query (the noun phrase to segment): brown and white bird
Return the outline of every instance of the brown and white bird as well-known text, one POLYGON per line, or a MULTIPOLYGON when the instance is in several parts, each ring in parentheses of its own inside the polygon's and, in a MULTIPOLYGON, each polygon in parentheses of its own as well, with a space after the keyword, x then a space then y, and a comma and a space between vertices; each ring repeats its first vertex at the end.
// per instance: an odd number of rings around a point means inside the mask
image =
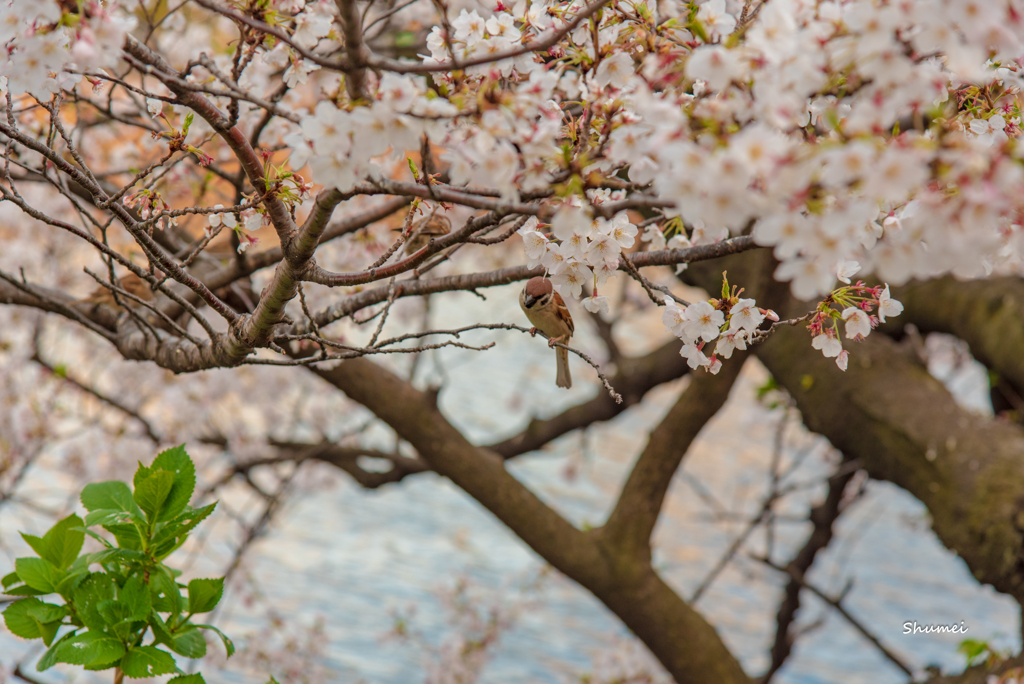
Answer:
MULTIPOLYGON (((549 346, 553 346, 556 342, 566 344, 574 331, 573 321, 563 299, 553 288, 551 281, 540 276, 529 279, 520 295, 520 306, 533 326, 532 334, 539 330, 549 337, 549 346)), ((572 383, 568 360, 568 349, 556 348, 557 371, 556 378, 557 387, 569 389, 572 383)))
POLYGON ((427 245, 430 239, 441 237, 450 233, 451 227, 450 221, 447 217, 435 214, 421 219, 413 226, 410 237, 404 248, 405 253, 410 255, 427 245))

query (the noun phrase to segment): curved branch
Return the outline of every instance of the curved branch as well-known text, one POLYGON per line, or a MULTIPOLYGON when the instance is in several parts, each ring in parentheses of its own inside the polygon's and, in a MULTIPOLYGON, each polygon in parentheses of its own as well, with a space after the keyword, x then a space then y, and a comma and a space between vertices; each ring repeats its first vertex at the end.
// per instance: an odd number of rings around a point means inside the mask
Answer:
MULTIPOLYGON (((503 285, 545 274, 544 267, 517 266, 486 272, 419 280, 405 280, 398 283, 397 298, 451 291, 474 291, 478 289, 503 285)), ((627 255, 633 265, 639 267, 673 265, 710 260, 744 251, 762 249, 747 237, 739 237, 717 243, 684 249, 660 250, 627 255)), ((313 315, 318 327, 324 327, 371 305, 382 303, 388 299, 389 287, 379 286, 350 296, 313 315)), ((295 323, 280 334, 300 335, 310 332, 312 328, 308 322, 295 323)))
POLYGON ((519 434, 485 447, 507 459, 538 449, 553 440, 572 431, 586 427, 594 423, 610 420, 631 406, 638 404, 649 391, 656 387, 685 375, 689 370, 685 360, 679 353, 680 342, 674 339, 642 357, 623 357, 618 360, 615 373, 609 381, 623 397, 623 403, 616 403, 606 392, 599 392, 594 398, 572 407, 549 419, 533 419, 519 434))
POLYGON ((1024 364, 1021 360, 1021 351, 1024 347, 1024 279, 1017 277, 1004 277, 962 282, 950 276, 895 288, 893 296, 905 305, 904 312, 885 327, 889 330, 902 327, 906 322, 913 322, 922 333, 941 332, 951 334, 967 342, 974 357, 984 365, 1007 377, 1017 387, 1024 387, 1024 364))
POLYGON ((828 479, 829 486, 825 501, 811 509, 808 517, 813 526, 811 533, 802 547, 783 569, 790 574, 790 579, 785 588, 776 619, 777 626, 775 640, 771 649, 771 664, 759 684, 767 684, 784 664, 792 650, 794 638, 789 629, 795 623, 796 613, 800 606, 800 592, 804 585, 800 580, 808 573, 818 553, 827 547, 833 536, 833 526, 840 514, 844 491, 856 472, 852 469, 841 470, 828 479))
POLYGON ((651 559, 650 538, 658 518, 672 478, 692 443, 702 429, 724 404, 746 358, 746 353, 724 363, 718 375, 703 372, 690 375, 690 384, 683 390, 678 399, 655 429, 650 434, 648 442, 635 464, 623 487, 619 498, 601 532, 608 543, 628 553, 651 559))
MULTIPOLYGON (((833 361, 813 352, 807 330, 780 326, 769 340, 753 349, 756 355, 796 402, 807 428, 824 436, 849 459, 858 459, 871 478, 892 482, 908 491, 929 509, 933 529, 941 542, 964 559, 976 579, 1014 597, 1019 602, 1024 601, 1024 464, 1019 456, 1024 452, 1024 429, 1009 423, 980 416, 960 407, 948 390, 923 367, 912 351, 883 335, 874 334, 850 347, 849 370, 841 372, 833 361)), ((751 252, 716 263, 714 268, 690 268, 685 276, 706 288, 718 287, 723 269, 728 268, 731 282, 742 285, 762 305, 787 314, 806 311, 809 304, 792 300, 788 285, 771 279, 777 263, 768 252, 751 252)))
POLYGON ((431 395, 422 393, 392 373, 365 359, 353 359, 328 370, 315 370, 319 376, 374 413, 414 447, 426 463, 476 499, 548 562, 593 593, 642 639, 679 684, 704 684, 711 681, 727 684, 750 681, 713 628, 661 580, 648 561, 607 545, 601 534, 576 529, 508 473, 500 456, 469 443, 439 412, 431 395))

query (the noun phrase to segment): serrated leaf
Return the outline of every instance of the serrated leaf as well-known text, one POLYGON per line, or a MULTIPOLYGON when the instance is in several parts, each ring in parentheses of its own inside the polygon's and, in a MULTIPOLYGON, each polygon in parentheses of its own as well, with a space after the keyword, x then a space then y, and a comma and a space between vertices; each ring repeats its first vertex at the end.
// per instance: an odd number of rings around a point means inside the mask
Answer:
POLYGON ((56 587, 64 577, 64 573, 49 562, 41 558, 26 557, 15 560, 15 569, 21 579, 32 588, 45 593, 52 593, 56 591, 56 587))
POLYGON ((17 636, 28 639, 40 638, 41 634, 39 623, 27 614, 29 610, 46 604, 35 598, 26 598, 14 602, 3 611, 5 623, 8 629, 17 636))
POLYGON ((92 573, 73 591, 73 599, 77 616, 82 623, 91 629, 103 632, 107 623, 99 612, 98 607, 101 602, 112 600, 115 596, 116 586, 113 579, 105 573, 92 573))
POLYGON ((108 627, 113 627, 127 620, 129 616, 129 607, 122 602, 117 600, 106 600, 98 603, 96 607, 98 612, 108 627))
POLYGON ((221 639, 227 651, 227 657, 231 657, 235 651, 235 647, 232 640, 228 637, 220 630, 212 625, 202 624, 197 624, 196 627, 204 629, 208 629, 214 631, 221 639))
POLYGON ((105 525, 104 529, 114 535, 118 545, 124 549, 129 549, 135 551, 141 550, 141 536, 137 527, 132 524, 115 524, 111 525, 105 525))
POLYGON ((12 572, 0 579, 0 584, 5 589, 11 586, 14 586, 22 581, 18 575, 16 571, 12 572))
POLYGON ((154 535, 153 540, 155 546, 169 539, 185 535, 211 514, 217 506, 217 502, 197 509, 187 508, 177 517, 166 522, 165 526, 154 535))
POLYGON ((104 509, 113 509, 127 512, 139 520, 143 520, 143 514, 135 502, 128 485, 120 481, 108 481, 86 485, 80 497, 82 503, 89 512, 104 509))
POLYGON ((202 676, 198 672, 193 674, 181 675, 168 681, 167 684, 206 684, 202 676))
POLYGON ((79 555, 84 542, 83 520, 78 516, 73 514, 56 523, 46 534, 43 539, 47 547, 47 554, 42 556, 61 569, 67 569, 79 555))
POLYGON ((182 513, 190 500, 194 491, 196 479, 194 465, 182 445, 165 451, 158 455, 151 466, 151 470, 159 469, 174 473, 174 483, 157 520, 161 522, 173 519, 182 513))
POLYGON ((214 609, 222 596, 224 579, 219 577, 214 579, 195 579, 189 582, 188 586, 189 612, 195 614, 208 612, 214 609))
POLYGON ((153 646, 140 646, 127 652, 121 662, 121 668, 126 676, 130 678, 140 678, 172 673, 177 670, 174 660, 171 654, 153 646))
POLYGON ((60 620, 68 614, 68 610, 65 606, 61 606, 40 602, 36 605, 29 607, 26 612, 26 614, 44 624, 60 620))
POLYGON ((165 613, 170 613, 175 616, 179 615, 182 609, 182 598, 177 584, 174 579, 164 572, 159 572, 151 576, 150 582, 152 605, 155 610, 165 613))
POLYGON ((111 635, 96 631, 89 631, 84 634, 80 634, 60 644, 55 653, 55 662, 79 665, 103 665, 111 663, 121 657, 126 652, 123 643, 111 635))
POLYGON ((70 631, 55 642, 50 647, 39 661, 36 666, 37 671, 42 672, 48 669, 57 663, 56 656, 56 652, 61 645, 66 641, 76 635, 75 631, 70 631))
POLYGON ((20 585, 7 590, 3 593, 13 596, 37 596, 49 594, 49 592, 37 590, 25 584, 20 585))
POLYGON ((122 551, 119 549, 105 549, 100 551, 88 554, 84 554, 77 559, 68 570, 73 573, 87 570, 90 565, 95 564, 101 564, 113 560, 117 560, 118 556, 122 551))
POLYGON ((149 589, 140 575, 130 578, 120 592, 120 601, 127 606, 129 613, 127 619, 134 621, 143 620, 149 615, 152 605, 149 589))
POLYGON ((59 621, 58 622, 42 623, 39 625, 40 629, 41 637, 45 645, 48 647, 52 644, 54 638, 62 625, 59 621))
POLYGON ((84 527, 102 526, 114 524, 127 523, 131 523, 131 514, 117 509, 98 509, 87 514, 84 520, 84 527))
POLYGON ((155 521, 160 515, 170 492, 175 481, 175 474, 164 470, 156 470, 135 486, 134 499, 139 506, 147 515, 147 520, 155 521))
POLYGON ((74 589, 84 578, 88 574, 86 570, 77 570, 73 572, 69 571, 56 587, 57 593, 65 597, 70 596, 74 589))
POLYGON ((162 640, 171 650, 180 655, 195 659, 203 657, 206 653, 207 649, 207 644, 199 629, 192 627, 179 633, 170 634, 166 634, 167 640, 162 640))
POLYGON ((109 541, 100 535, 95 532, 91 530, 86 529, 85 532, 87 535, 99 541, 102 545, 109 549, 115 547, 109 541))
POLYGON ((47 545, 44 539, 36 536, 31 535, 21 532, 20 535, 36 553, 40 557, 45 558, 48 550, 47 545))

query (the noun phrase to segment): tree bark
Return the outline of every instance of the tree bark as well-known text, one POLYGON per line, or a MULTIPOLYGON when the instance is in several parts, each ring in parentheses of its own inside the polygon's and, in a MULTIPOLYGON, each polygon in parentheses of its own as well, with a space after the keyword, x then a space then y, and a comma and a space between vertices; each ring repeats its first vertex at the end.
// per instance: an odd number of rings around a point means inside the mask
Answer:
POLYGON ((916 325, 922 333, 937 332, 952 334, 968 344, 974 357, 987 367, 1006 377, 1017 387, 1024 387, 1024 279, 1017 277, 1006 277, 963 282, 950 276, 911 284, 893 290, 893 296, 905 305, 904 313, 887 323, 884 329, 888 331, 898 330, 908 323, 916 325))
POLYGON ((591 592, 613 611, 648 647, 679 684, 736 683, 749 684, 750 680, 722 641, 715 629, 663 582, 646 559, 609 543, 601 529, 584 532, 574 527, 507 472, 503 458, 491 451, 473 445, 442 416, 431 396, 417 390, 402 379, 370 361, 361 358, 342 362, 334 369, 317 371, 319 376, 374 413, 414 447, 431 468, 452 480, 505 524, 546 561, 591 592))
MULTIPOLYGON (((876 332, 861 342, 843 341, 850 354, 849 370, 840 372, 835 363, 812 350, 807 330, 799 326, 779 328, 765 343, 754 348, 756 355, 795 400, 807 428, 824 436, 849 458, 858 459, 872 478, 891 482, 907 490, 928 508, 938 539, 964 559, 976 579, 1014 597, 1020 603, 1024 596, 1024 428, 962 410, 947 389, 925 369, 911 350, 876 332)), ((804 314, 814 305, 792 299, 787 284, 771 280, 776 263, 766 251, 731 256, 714 266, 696 263, 686 273, 687 280, 713 291, 720 286, 722 270, 728 269, 731 283, 747 287, 749 296, 787 316, 804 314)), ((1011 311, 1021 305, 991 285, 975 284, 965 290, 983 299, 972 306, 949 282, 935 287, 957 300, 952 307, 980 327, 987 321, 991 331, 1020 337, 1020 320, 1011 311)), ((1004 365, 1013 365, 1012 351, 992 342, 982 353, 1004 365)), ((912 296, 911 311, 925 321, 924 306, 912 296)), ((944 318, 949 326, 957 317, 955 313, 944 318)))

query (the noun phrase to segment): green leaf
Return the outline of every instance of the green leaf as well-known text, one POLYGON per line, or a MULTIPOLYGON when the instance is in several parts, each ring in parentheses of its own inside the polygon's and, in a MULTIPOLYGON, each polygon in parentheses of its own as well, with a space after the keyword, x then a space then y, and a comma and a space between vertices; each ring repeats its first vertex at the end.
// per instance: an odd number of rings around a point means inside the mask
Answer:
POLYGON ((67 613, 66 607, 45 603, 35 598, 27 598, 15 602, 4 611, 5 622, 12 633, 25 638, 42 638, 48 647, 61 626, 61 621, 67 613))
POLYGON ((182 130, 182 137, 187 136, 190 127, 193 121, 194 117, 193 112, 189 112, 186 116, 182 130))
POLYGON ((87 514, 84 521, 85 527, 102 526, 123 523, 130 523, 132 519, 130 514, 117 509, 98 509, 87 514))
POLYGON ((113 560, 118 560, 120 555, 123 551, 120 549, 105 549, 100 551, 80 556, 72 565, 69 569, 71 573, 87 570, 90 565, 104 563, 113 560))
POLYGON ((52 593, 56 591, 56 587, 64 578, 64 573, 49 562, 41 558, 26 557, 15 560, 15 569, 19 576, 28 586, 45 593, 52 593))
POLYGON ((141 575, 130 578, 120 592, 120 601, 128 608, 129 612, 127 619, 135 621, 145 619, 150 613, 152 606, 150 592, 141 575))
POLYGON ((198 672, 193 674, 181 675, 168 681, 167 684, 206 684, 202 676, 198 672))
POLYGON ((73 572, 69 570, 65 577, 58 583, 56 590, 61 596, 68 597, 71 595, 74 589, 88 574, 87 570, 80 569, 73 572))
POLYGON ((189 612, 194 614, 212 611, 216 606, 223 594, 224 578, 214 579, 194 579, 188 583, 189 612))
POLYGON ((121 667, 125 675, 130 678, 140 678, 172 673, 177 670, 173 657, 167 652, 153 646, 141 646, 128 651, 121 662, 121 667))
POLYGON ((194 465, 184 449, 183 445, 165 451, 158 455, 151 466, 151 470, 159 469, 174 473, 174 483, 157 520, 161 522, 173 519, 183 512, 193 494, 196 482, 194 465))
POLYGON ((207 649, 207 644, 199 629, 191 626, 189 628, 178 633, 173 634, 169 633, 165 634, 166 638, 160 640, 173 651, 180 655, 195 659, 203 657, 206 653, 207 649))
POLYGON ((0 585, 5 589, 15 585, 22 581, 16 572, 12 572, 0 579, 0 585))
POLYGON ((128 485, 120 481, 109 481, 105 482, 89 484, 84 488, 80 497, 83 506, 91 512, 102 509, 113 509, 127 512, 141 521, 145 518, 134 500, 128 485))
POLYGON ((55 652, 55 662, 79 665, 102 665, 111 663, 121 657, 126 652, 123 643, 111 635, 95 631, 89 631, 62 642, 55 652))
POLYGON ((45 645, 48 647, 52 644, 54 638, 62 625, 62 623, 58 621, 59 622, 53 622, 42 624, 40 626, 41 637, 45 645))
MULTIPOLYGON (((129 619, 130 611, 129 607, 122 602, 117 600, 106 600, 98 603, 96 607, 98 612, 105 622, 105 625, 112 628, 119 625, 129 619)), ((126 631, 122 630, 126 635, 126 631)))
POLYGON ((43 624, 61 620, 69 613, 65 606, 60 606, 39 601, 38 604, 28 607, 26 614, 43 624))
MULTIPOLYGON (((116 524, 112 525, 105 525, 104 529, 113 534, 120 547, 136 551, 141 550, 142 544, 141 536, 138 528, 132 524, 116 524)), ((140 522, 144 519, 140 516, 140 522)))
POLYGON ((20 533, 22 537, 36 553, 40 557, 46 558, 48 550, 46 541, 42 538, 27 534, 22 532, 20 533))
POLYGON ((203 624, 197 624, 196 626, 203 629, 208 629, 216 632, 221 639, 227 651, 227 657, 231 657, 235 651, 235 647, 231 639, 217 628, 211 625, 203 624))
POLYGON ((217 506, 217 501, 198 509, 187 508, 178 516, 172 520, 167 521, 166 525, 153 537, 153 544, 157 545, 167 540, 189 532, 210 515, 217 506))
POLYGON ((44 536, 43 541, 47 547, 47 554, 41 554, 44 559, 48 560, 60 569, 67 569, 74 561, 80 552, 84 542, 83 519, 73 514, 57 522, 44 536))
POLYGON ((157 470, 136 485, 134 499, 139 506, 147 515, 147 519, 153 522, 158 518, 175 481, 175 474, 164 470, 157 470))
POLYGON ((170 613, 176 617, 182 611, 182 599, 179 587, 172 577, 165 572, 157 572, 150 577, 150 585, 152 596, 152 605, 155 610, 165 613, 170 613))
POLYGON ((20 585, 7 590, 4 593, 8 595, 17 596, 36 596, 45 595, 54 592, 49 592, 37 590, 25 584, 20 585))
POLYGON ((92 530, 86 529, 86 534, 91 537, 98 541, 105 547, 108 549, 115 548, 109 541, 92 530))
POLYGON ((40 638, 41 634, 39 623, 28 614, 29 610, 46 604, 35 598, 26 598, 14 602, 3 611, 5 623, 8 629, 17 636, 28 639, 40 638))
POLYGON ((85 625, 91 629, 103 632, 107 623, 99 611, 99 603, 114 599, 116 590, 116 584, 110 576, 104 573, 92 573, 73 591, 73 600, 78 618, 85 625))
POLYGON ((36 666, 37 671, 41 672, 50 668, 58 662, 56 659, 56 653, 60 646, 69 639, 75 637, 76 631, 70 631, 55 642, 50 647, 39 661, 36 666))

